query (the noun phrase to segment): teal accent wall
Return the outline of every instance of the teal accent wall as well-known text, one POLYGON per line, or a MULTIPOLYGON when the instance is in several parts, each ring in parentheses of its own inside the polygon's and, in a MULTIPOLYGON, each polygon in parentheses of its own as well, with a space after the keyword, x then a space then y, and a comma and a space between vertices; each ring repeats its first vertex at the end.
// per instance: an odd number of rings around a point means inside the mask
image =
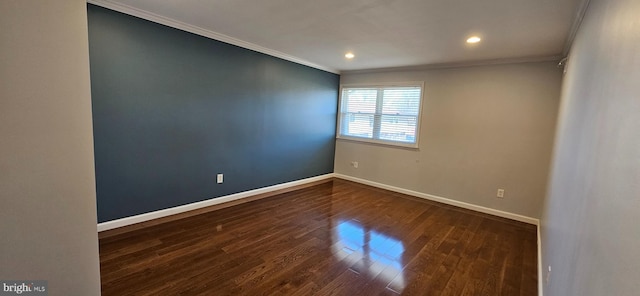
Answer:
POLYGON ((102 222, 191 203, 258 188, 325 174, 333 172, 339 79, 337 75, 238 47, 88 4, 89 36, 98 218, 102 222), (224 173, 224 184, 215 184, 216 173, 224 173))

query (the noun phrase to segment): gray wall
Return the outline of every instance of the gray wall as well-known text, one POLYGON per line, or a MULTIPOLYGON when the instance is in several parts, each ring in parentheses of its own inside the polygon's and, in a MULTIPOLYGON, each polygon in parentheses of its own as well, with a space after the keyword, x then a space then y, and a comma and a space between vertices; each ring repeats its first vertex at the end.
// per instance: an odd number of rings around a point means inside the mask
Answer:
POLYGON ((561 109, 548 198, 545 203, 542 221, 543 269, 546 274, 547 266, 552 265, 549 282, 544 285, 545 295, 638 295, 640 288, 638 273, 640 269, 640 235, 638 223, 640 214, 640 0, 592 0, 584 21, 573 44, 563 87, 561 109))
POLYGON ((414 81, 425 81, 419 144, 419 150, 399 149, 342 140, 338 140, 336 147, 335 172, 372 181, 539 219, 543 199, 545 195, 560 93, 561 73, 554 63, 527 63, 520 64, 485 66, 449 69, 359 74, 342 74, 341 84, 414 81), (505 199, 495 198, 498 187, 506 190, 505 199), (358 161, 360 166, 356 169, 350 166, 350 161, 358 161))
POLYGON ((258 188, 316 176, 333 172, 339 75, 311 68, 91 5, 88 12, 98 211, 98 221, 102 222, 258 188), (216 173, 224 173, 224 184, 215 184, 216 173))
POLYGON ((0 4, 0 126, 0 279, 35 280, 48 280, 49 295, 99 295, 100 291, 93 154, 86 3, 82 0, 54 1, 42 1, 2 0, 0 4))

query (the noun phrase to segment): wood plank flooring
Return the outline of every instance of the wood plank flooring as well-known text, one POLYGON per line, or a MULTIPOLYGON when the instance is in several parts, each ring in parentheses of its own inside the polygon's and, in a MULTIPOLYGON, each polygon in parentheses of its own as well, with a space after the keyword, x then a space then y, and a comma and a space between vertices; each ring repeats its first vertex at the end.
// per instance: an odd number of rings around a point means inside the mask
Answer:
POLYGON ((342 180, 334 179, 325 183, 259 200, 100 239, 102 295, 420 295, 537 295, 537 251, 535 226, 495 217, 342 180))

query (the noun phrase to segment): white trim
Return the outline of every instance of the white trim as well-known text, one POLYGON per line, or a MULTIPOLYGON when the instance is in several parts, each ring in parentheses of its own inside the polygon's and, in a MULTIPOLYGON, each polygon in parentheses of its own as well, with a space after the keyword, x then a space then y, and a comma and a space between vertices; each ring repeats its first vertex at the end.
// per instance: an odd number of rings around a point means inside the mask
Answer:
POLYGON ((334 177, 333 173, 323 175, 270 186, 219 197, 175 207, 146 213, 100 223, 97 224, 97 230, 100 232, 121 227, 169 216, 194 210, 246 198, 256 195, 314 182, 327 179, 334 177))
POLYGON ((544 289, 542 274, 543 274, 542 269, 542 246, 540 228, 540 223, 538 223, 537 228, 537 244, 538 250, 537 254, 538 258, 538 294, 539 296, 543 296, 543 287, 544 289))
POLYGON ((475 211, 500 217, 535 225, 539 225, 539 219, 489 208, 455 200, 429 194, 419 192, 402 188, 354 177, 336 173, 335 172, 334 177, 359 183, 392 191, 417 197, 438 202, 463 208, 475 211))
MULTIPOLYGON (((424 81, 410 81, 406 82, 380 83, 356 84, 341 84, 339 88, 338 113, 338 117, 336 127, 336 139, 338 139, 375 144, 398 148, 419 149, 419 133, 421 122, 423 105, 424 103, 424 81), (341 135, 342 125, 342 114, 343 92, 344 88, 374 88, 379 90, 385 88, 391 88, 394 87, 420 87, 420 95, 417 119, 416 121, 415 142, 411 143, 375 138, 368 138, 345 135, 341 135)), ((379 112, 377 104, 376 111, 376 115, 379 112)), ((378 96, 381 95, 379 91, 378 96)), ((380 100, 383 98, 377 98, 380 100)))
POLYGON ((289 61, 336 74, 340 74, 340 71, 332 68, 326 67, 289 55, 285 53, 264 47, 259 45, 234 38, 230 36, 185 23, 163 16, 140 9, 127 5, 108 0, 87 0, 87 3, 93 4, 99 6, 133 16, 160 24, 202 36, 251 50, 289 61))
POLYGON ((373 73, 388 72, 413 71, 442 69, 459 68, 470 67, 485 66, 528 63, 551 62, 558 62, 564 57, 560 56, 543 56, 541 57, 509 58, 482 60, 463 62, 453 62, 447 63, 429 64, 410 66, 379 68, 352 70, 345 70, 341 71, 341 75, 373 73))
POLYGON ((366 83, 351 83, 341 84, 340 87, 353 88, 369 88, 392 87, 413 87, 417 86, 424 87, 424 81, 407 81, 405 82, 388 82, 366 83))
POLYGON ((387 147, 394 148, 401 148, 413 150, 419 150, 418 144, 411 144, 413 143, 404 144, 404 142, 387 140, 374 139, 361 137, 350 136, 344 135, 339 135, 337 132, 336 137, 337 140, 343 140, 360 143, 370 144, 374 144, 387 147))

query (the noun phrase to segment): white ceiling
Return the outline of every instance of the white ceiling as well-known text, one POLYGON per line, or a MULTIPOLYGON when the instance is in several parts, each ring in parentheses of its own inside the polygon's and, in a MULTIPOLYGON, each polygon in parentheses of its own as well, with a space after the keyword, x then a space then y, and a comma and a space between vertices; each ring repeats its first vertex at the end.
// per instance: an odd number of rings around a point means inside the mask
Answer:
POLYGON ((239 45, 248 44, 250 48, 274 53, 278 56, 337 72, 352 70, 472 62, 489 60, 560 56, 567 40, 581 0, 267 0, 90 0, 89 2, 108 7, 124 7, 127 12, 171 22, 181 23, 205 35, 223 36, 239 45), (464 41, 471 35, 482 36, 483 42, 470 47, 464 41), (350 50, 357 56, 352 60, 345 59, 344 54, 350 50))

